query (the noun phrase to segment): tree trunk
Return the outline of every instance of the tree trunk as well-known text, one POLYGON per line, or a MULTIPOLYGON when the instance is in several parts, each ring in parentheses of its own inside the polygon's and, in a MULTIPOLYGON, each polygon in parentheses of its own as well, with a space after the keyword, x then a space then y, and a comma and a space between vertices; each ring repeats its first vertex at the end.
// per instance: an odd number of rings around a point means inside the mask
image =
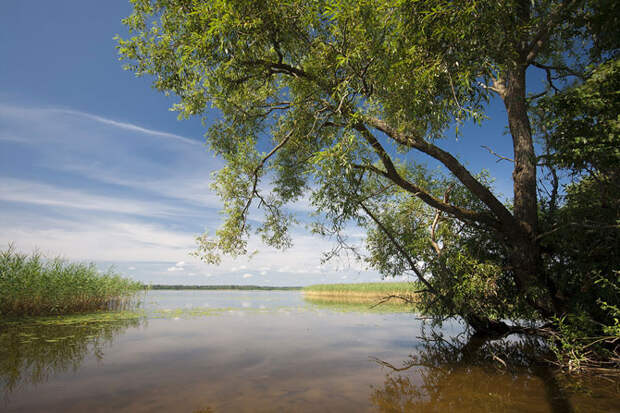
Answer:
POLYGON ((539 250, 535 240, 537 229, 536 159, 533 143, 525 96, 525 65, 517 65, 514 69, 508 72, 505 77, 503 99, 507 112, 509 126, 513 141, 514 159, 513 184, 514 192, 514 215, 520 227, 511 236, 511 242, 513 246, 512 262, 518 286, 522 292, 537 284, 539 257, 539 250))

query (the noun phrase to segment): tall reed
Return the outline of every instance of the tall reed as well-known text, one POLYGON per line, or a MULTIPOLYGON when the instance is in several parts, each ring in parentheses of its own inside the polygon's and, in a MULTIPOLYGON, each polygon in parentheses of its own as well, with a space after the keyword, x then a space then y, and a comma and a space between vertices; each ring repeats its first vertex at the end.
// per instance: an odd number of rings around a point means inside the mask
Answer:
POLYGON ((101 274, 93 263, 72 263, 60 258, 44 259, 40 253, 24 254, 15 251, 12 245, 5 250, 0 251, 0 316, 9 316, 63 314, 101 310, 115 310, 127 308, 135 303, 137 293, 144 288, 141 283, 122 277, 110 270, 101 274))
POLYGON ((321 284, 311 285, 303 288, 304 294, 310 296, 333 297, 352 298, 356 297, 361 298, 380 298, 392 295, 405 297, 409 297, 413 296, 415 291, 420 289, 419 283, 414 282, 376 282, 372 283, 331 284, 321 284))

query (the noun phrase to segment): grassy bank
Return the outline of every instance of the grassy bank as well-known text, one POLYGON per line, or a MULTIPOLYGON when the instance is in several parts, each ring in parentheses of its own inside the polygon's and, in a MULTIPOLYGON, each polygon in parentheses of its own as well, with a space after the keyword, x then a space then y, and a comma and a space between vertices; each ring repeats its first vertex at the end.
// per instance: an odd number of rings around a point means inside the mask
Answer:
POLYGON ((385 297, 393 295, 396 296, 405 297, 410 300, 415 301, 415 295, 413 291, 420 289, 417 283, 411 282, 376 282, 374 283, 333 284, 320 284, 308 286, 303 288, 304 295, 311 297, 319 297, 323 299, 346 300, 355 299, 359 301, 365 301, 380 300, 385 297))
POLYGON ((103 310, 116 310, 125 308, 133 302, 136 294, 143 289, 142 284, 119 276, 111 271, 100 274, 94 264, 71 263, 59 258, 45 260, 38 252, 29 255, 16 252, 10 247, 0 253, 0 316, 50 315, 103 310))

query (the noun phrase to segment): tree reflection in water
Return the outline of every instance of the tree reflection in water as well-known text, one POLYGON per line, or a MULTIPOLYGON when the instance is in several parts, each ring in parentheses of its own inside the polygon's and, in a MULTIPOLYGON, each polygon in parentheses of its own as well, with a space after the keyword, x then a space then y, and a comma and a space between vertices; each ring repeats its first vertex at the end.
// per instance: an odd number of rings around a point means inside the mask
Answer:
POLYGON ((76 371, 88 355, 92 354, 98 359, 103 359, 103 349, 128 328, 141 326, 145 321, 143 317, 133 313, 102 313, 102 314, 56 318, 35 319, 28 321, 0 323, 0 386, 4 391, 5 398, 22 385, 43 383, 54 375, 69 370, 76 371))
POLYGON ((589 391, 594 386, 599 391, 612 392, 604 397, 606 405, 602 405, 590 394, 582 398, 576 397, 574 401, 567 389, 576 382, 570 380, 566 381, 555 373, 544 361, 547 351, 541 341, 527 336, 514 336, 498 339, 492 339, 478 335, 462 336, 447 340, 441 334, 433 333, 428 337, 422 337, 423 344, 416 354, 410 356, 400 367, 376 358, 371 358, 389 371, 382 387, 373 389, 370 400, 382 412, 439 412, 520 411, 529 412, 616 411, 618 396, 617 382, 608 383, 607 390, 600 388, 600 383, 581 383, 580 392, 589 391))

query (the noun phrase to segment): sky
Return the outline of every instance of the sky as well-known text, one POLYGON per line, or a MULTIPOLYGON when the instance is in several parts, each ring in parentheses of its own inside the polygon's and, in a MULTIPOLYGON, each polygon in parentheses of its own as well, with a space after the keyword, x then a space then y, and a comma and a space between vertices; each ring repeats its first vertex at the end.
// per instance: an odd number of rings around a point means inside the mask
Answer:
MULTIPOLYGON (((293 229, 294 247, 284 252, 271 249, 252 238, 248 249, 260 251, 253 258, 224 259, 219 266, 208 265, 189 254, 196 249, 195 237, 206 230, 212 233, 221 224, 220 201, 209 187, 212 172, 221 167, 222 162, 209 153, 204 143, 205 126, 198 119, 180 120, 169 109, 175 100, 154 90, 149 78, 136 78, 134 74, 123 69, 115 48, 114 36, 127 34, 120 20, 131 13, 129 0, 62 0, 35 2, 4 0, 0 26, 0 250, 12 243, 21 252, 38 250, 48 257, 60 255, 68 259, 95 262, 102 270, 111 267, 128 277, 153 284, 207 284, 304 285, 316 283, 380 281, 380 274, 345 259, 321 265, 321 253, 333 247, 331 241, 313 236, 304 228, 309 205, 302 202, 291 207, 301 215, 301 224, 293 229)), ((490 155, 481 145, 490 145, 496 152, 510 156, 513 149, 505 133, 505 113, 499 102, 492 102, 484 127, 467 126, 459 139, 449 138, 440 144, 454 153, 474 172, 487 168, 496 178, 497 191, 507 197, 512 193, 511 165, 490 155)), ((361 242, 364 234, 352 227, 350 237, 361 242)), ((214 120, 218 114, 210 113, 207 118, 214 120)))

